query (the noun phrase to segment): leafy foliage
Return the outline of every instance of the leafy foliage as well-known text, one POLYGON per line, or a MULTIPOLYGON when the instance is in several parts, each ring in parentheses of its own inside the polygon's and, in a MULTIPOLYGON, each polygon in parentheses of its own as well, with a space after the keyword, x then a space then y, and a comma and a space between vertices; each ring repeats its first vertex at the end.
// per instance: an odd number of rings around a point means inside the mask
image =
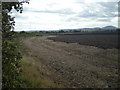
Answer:
POLYGON ((12 9, 14 7, 18 12, 22 13, 23 9, 23 3, 25 2, 28 3, 28 1, 24 1, 24 2, 6 2, 2 3, 2 84, 3 88, 12 88, 21 87, 22 85, 22 80, 20 78, 20 72, 22 71, 21 66, 21 57, 20 53, 18 49, 18 42, 16 40, 16 33, 12 30, 14 30, 15 21, 14 20, 15 17, 11 17, 9 14, 9 13, 12 9))

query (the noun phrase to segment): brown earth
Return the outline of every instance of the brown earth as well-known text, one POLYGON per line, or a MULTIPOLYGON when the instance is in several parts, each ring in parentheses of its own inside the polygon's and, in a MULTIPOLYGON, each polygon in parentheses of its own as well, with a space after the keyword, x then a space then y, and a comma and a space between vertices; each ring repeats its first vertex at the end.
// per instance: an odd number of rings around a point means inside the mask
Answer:
POLYGON ((81 45, 86 45, 93 46, 101 48, 106 49, 116 48, 119 49, 118 44, 118 36, 120 35, 116 34, 109 34, 103 33, 101 34, 90 34, 86 35, 88 34, 83 35, 79 34, 75 34, 69 35, 71 34, 67 35, 58 35, 55 37, 51 37, 47 38, 55 41, 57 41, 69 43, 79 43, 81 45))
POLYGON ((48 36, 45 36, 41 37, 32 37, 24 38, 21 40, 23 45, 24 50, 23 54, 23 58, 25 61, 30 63, 30 65, 34 65, 37 69, 38 75, 36 78, 41 78, 41 80, 47 81, 44 83, 49 83, 46 85, 41 86, 43 87, 59 87, 66 88, 70 87, 88 88, 86 87, 93 88, 98 88, 117 87, 118 71, 118 49, 103 49, 92 46, 88 46, 82 45, 75 43, 69 43, 59 42, 55 42, 46 38, 48 38, 48 36))

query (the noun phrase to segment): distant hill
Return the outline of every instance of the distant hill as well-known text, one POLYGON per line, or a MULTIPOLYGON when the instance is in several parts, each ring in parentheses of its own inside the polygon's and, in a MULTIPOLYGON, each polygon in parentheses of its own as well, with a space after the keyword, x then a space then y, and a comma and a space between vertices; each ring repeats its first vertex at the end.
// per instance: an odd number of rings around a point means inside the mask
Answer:
POLYGON ((111 26, 105 26, 107 27, 103 27, 102 29, 107 30, 112 30, 117 29, 117 27, 111 26))
POLYGON ((85 28, 73 29, 60 29, 65 31, 76 30, 116 30, 118 28, 114 26, 107 26, 100 28, 101 27, 89 28, 85 28))

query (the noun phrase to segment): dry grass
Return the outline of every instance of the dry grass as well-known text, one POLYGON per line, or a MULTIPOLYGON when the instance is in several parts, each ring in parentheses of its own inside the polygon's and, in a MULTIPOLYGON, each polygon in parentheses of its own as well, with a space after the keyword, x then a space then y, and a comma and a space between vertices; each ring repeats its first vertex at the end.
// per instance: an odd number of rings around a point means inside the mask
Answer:
POLYGON ((52 81, 48 79, 47 75, 49 75, 49 72, 44 71, 43 68, 41 69, 35 66, 36 63, 32 62, 33 63, 29 62, 26 61, 29 60, 31 61, 30 58, 29 58, 25 56, 23 57, 24 61, 23 71, 22 78, 26 80, 27 80, 27 84, 29 84, 25 87, 32 88, 45 88, 56 87, 52 81))

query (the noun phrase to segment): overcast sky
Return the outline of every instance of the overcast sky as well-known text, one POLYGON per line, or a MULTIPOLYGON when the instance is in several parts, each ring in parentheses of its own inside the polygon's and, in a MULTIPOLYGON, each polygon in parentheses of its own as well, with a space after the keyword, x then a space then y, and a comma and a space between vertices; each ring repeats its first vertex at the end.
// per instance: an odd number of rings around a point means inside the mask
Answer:
POLYGON ((84 0, 84 3, 83 0, 30 0, 30 3, 28 4, 24 4, 24 10, 22 14, 18 13, 14 10, 12 10, 12 16, 15 16, 16 25, 15 26, 15 31, 21 31, 26 30, 24 31, 33 30, 53 30, 66 29, 70 29, 75 28, 75 29, 79 28, 98 27, 102 27, 110 25, 116 26, 117 28, 118 24, 118 0, 84 0))

